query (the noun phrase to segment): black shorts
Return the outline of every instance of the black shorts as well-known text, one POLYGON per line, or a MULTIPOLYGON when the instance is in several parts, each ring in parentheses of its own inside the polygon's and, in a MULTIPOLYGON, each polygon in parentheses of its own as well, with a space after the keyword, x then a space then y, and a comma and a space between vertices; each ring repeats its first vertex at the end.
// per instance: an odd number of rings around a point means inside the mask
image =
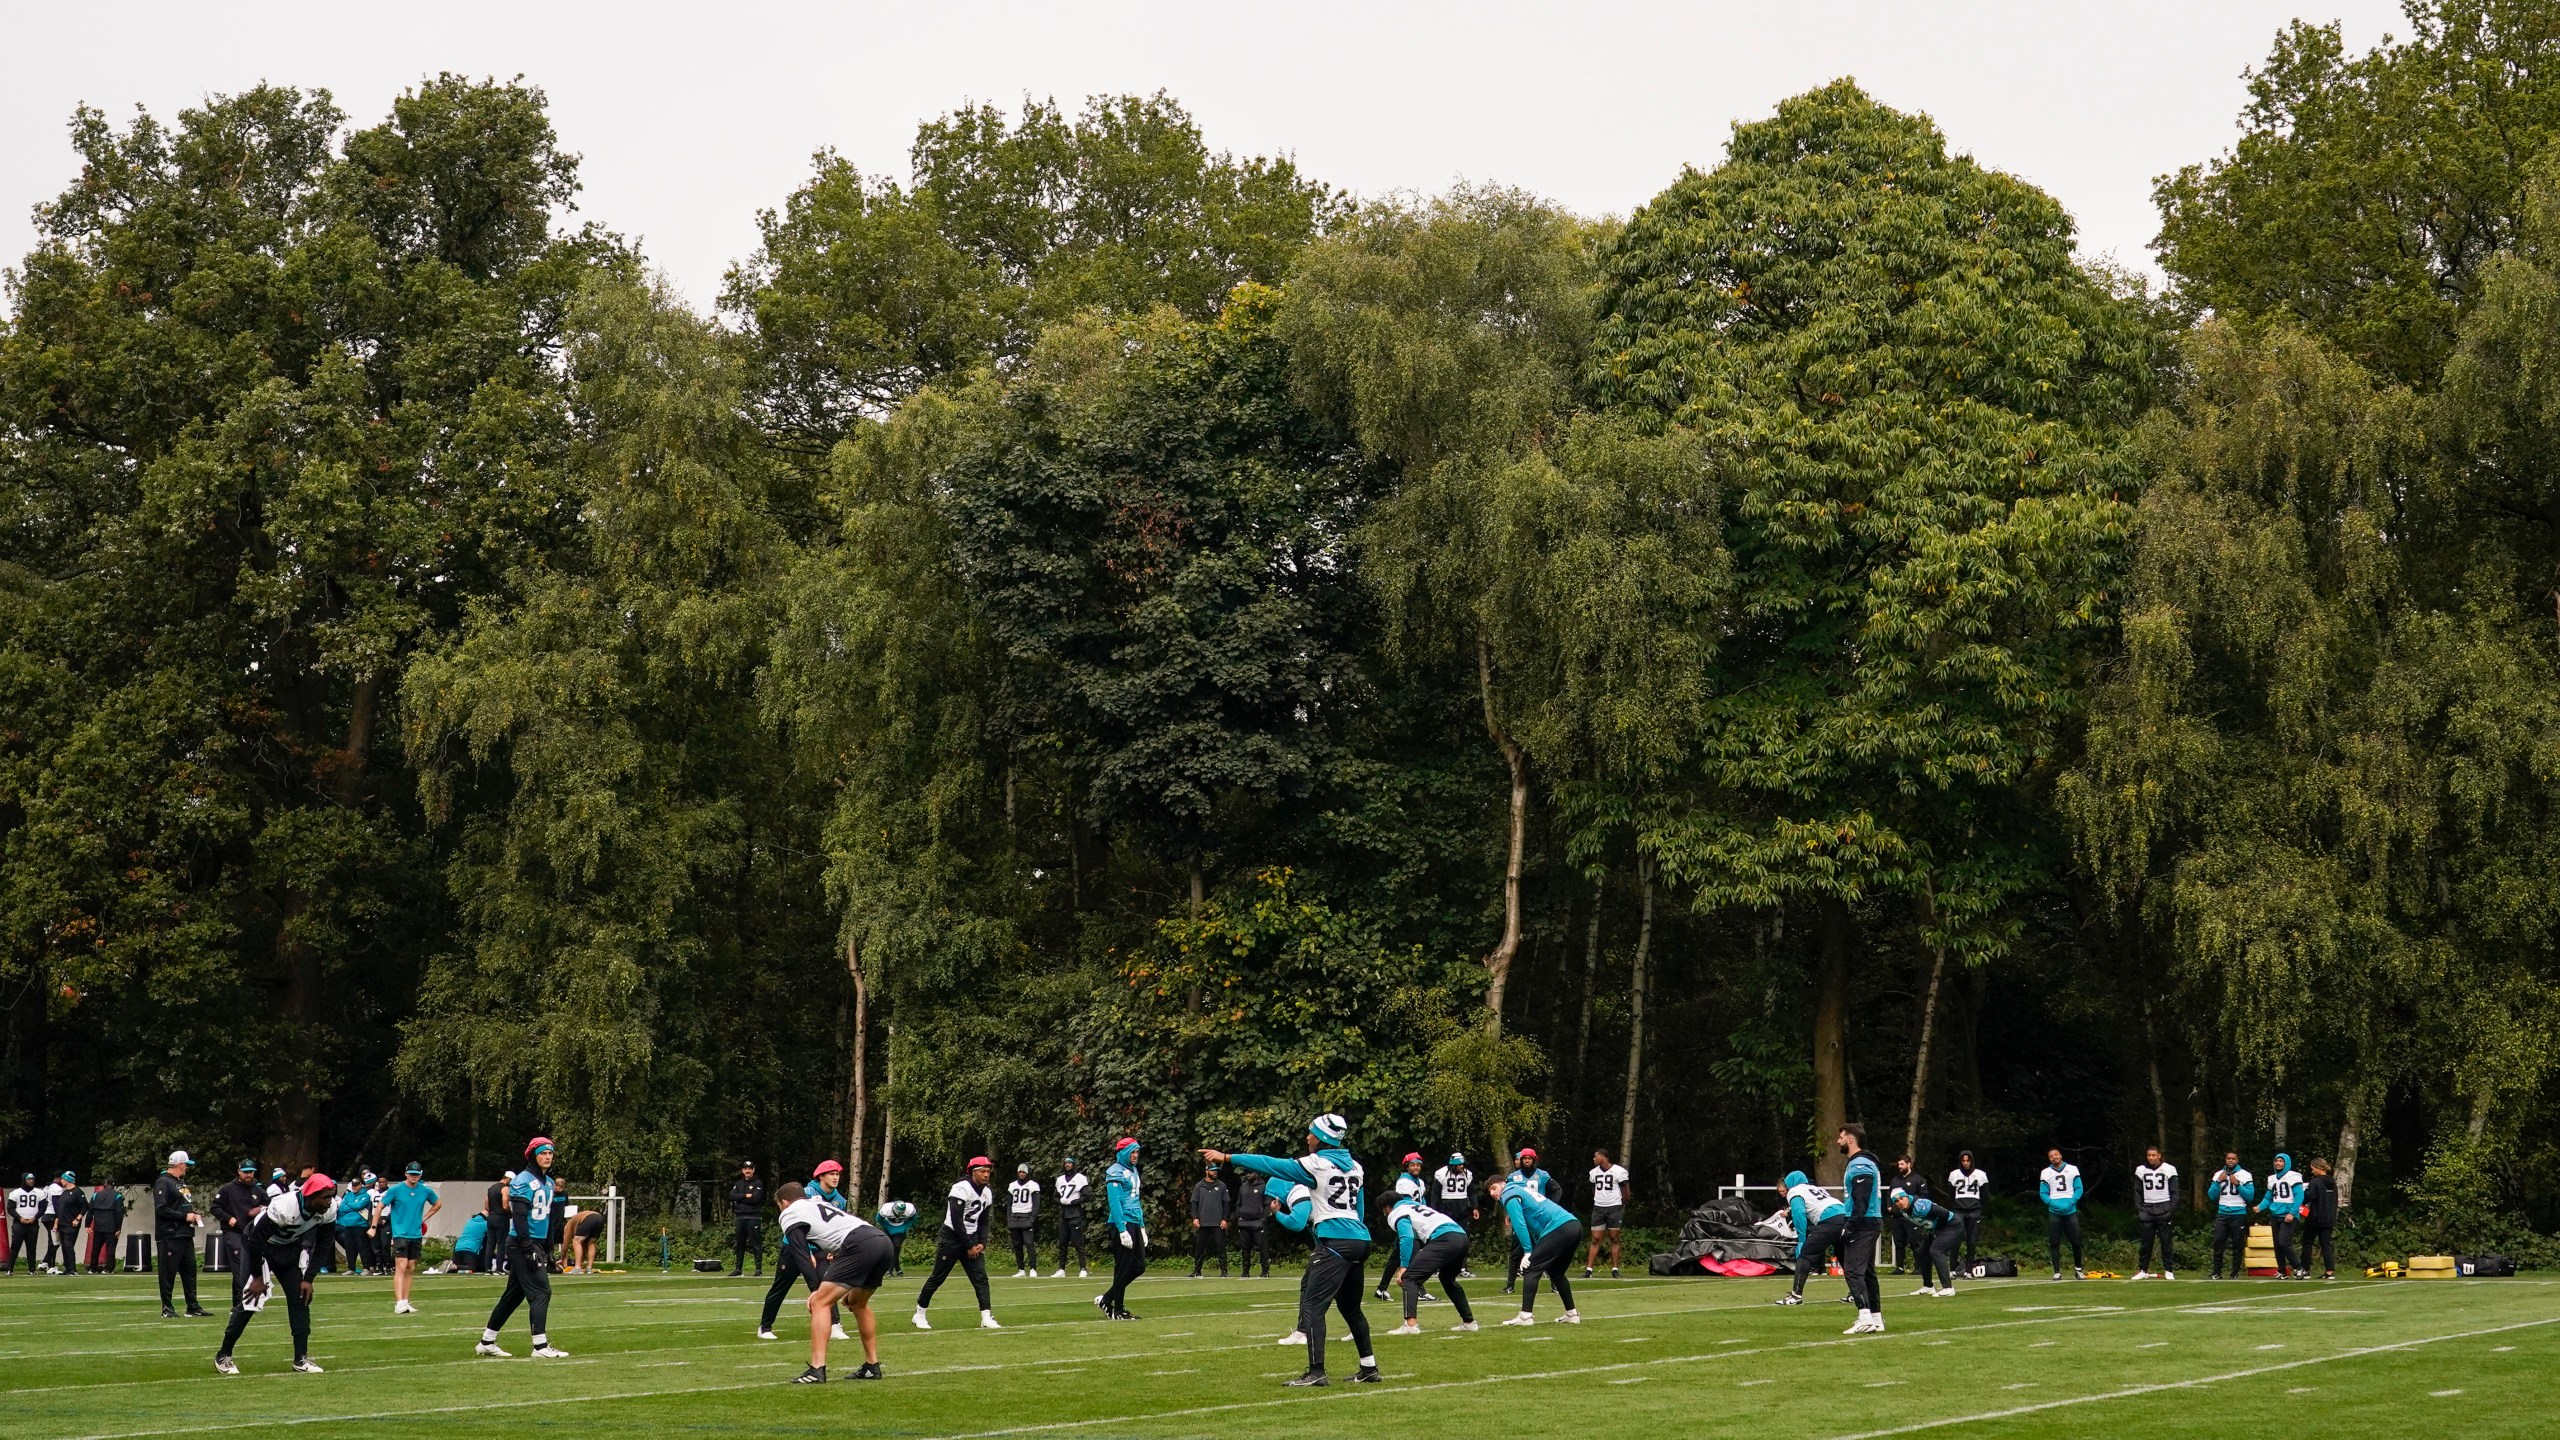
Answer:
POLYGON ((458 1249, 452 1252, 451 1262, 458 1272, 477 1272, 484 1267, 484 1256, 479 1252, 470 1250, 458 1249))
POLYGON ((592 1239, 601 1235, 606 1225, 606 1217, 602 1211, 590 1211, 579 1216, 574 1223, 572 1234, 577 1238, 592 1239))
POLYGON ((1593 1211, 1589 1228, 1593 1230, 1615 1230, 1623 1228, 1624 1205, 1619 1205, 1596 1207, 1593 1211))
POLYGON ((867 1226, 856 1230, 826 1264, 821 1277, 823 1282, 863 1291, 877 1290, 896 1259, 896 1246, 887 1235, 875 1228, 867 1226))
POLYGON ((422 1240, 418 1238, 407 1238, 395 1237, 392 1242, 392 1247, 395 1258, 405 1258, 413 1261, 421 1258, 422 1240))

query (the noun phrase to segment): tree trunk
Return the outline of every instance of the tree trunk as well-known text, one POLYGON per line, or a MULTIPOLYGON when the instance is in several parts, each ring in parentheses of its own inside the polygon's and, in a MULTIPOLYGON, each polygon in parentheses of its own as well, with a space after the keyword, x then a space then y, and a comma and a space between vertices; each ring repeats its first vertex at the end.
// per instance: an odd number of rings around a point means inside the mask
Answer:
POLYGON ((2337 1204, 2342 1212, 2351 1205, 2357 1158, 2363 1124, 2367 1092, 2361 1085, 2351 1088, 2347 1098, 2333 1173, 2337 1191, 2337 1204))
POLYGON ((2204 1206, 2206 1181, 2215 1166, 2209 1147, 2209 1120, 2205 1109, 2202 1086, 2200 1082, 2189 1091, 2190 1125, 2190 1171, 2189 1175, 2190 1205, 2201 1210, 2204 1206))
POLYGON ((2468 1138, 2476 1142, 2482 1138, 2491 1110, 2491 1099, 2489 1091, 2485 1087, 2474 1098, 2474 1104, 2468 1127, 2468 1138))
POLYGON ((867 1064, 867 983, 859 958, 858 939, 847 939, 844 959, 853 985, 852 1097, 847 1160, 848 1199, 854 1212, 861 1214, 866 1118, 868 1103, 867 1064))
POLYGON ((2279 1101, 2274 1110, 2272 1121, 2272 1139, 2274 1150, 2283 1151, 2288 1150, 2289 1116, 2289 1108, 2285 1102, 2279 1101))
MULTIPOLYGON (((878 1195, 884 1201, 892 1195, 891 1180, 894 1140, 894 1108, 885 1099, 882 1105, 882 1124, 878 1195)), ((894 1087, 894 1049, 884 1067, 884 1084, 894 1087)), ((885 1038, 893 1047, 894 1039, 894 1022, 885 1027, 885 1038)))
POLYGON ((1205 877, 1201 859, 1196 853, 1188 862, 1189 902, 1189 918, 1195 921, 1200 919, 1205 909, 1205 877))
POLYGON ((1586 1092, 1588 1055, 1600 949, 1602 906, 1605 890, 1605 868, 1594 879, 1592 913, 1587 931, 1585 965, 1574 1073, 1574 1093, 1577 1105, 1584 1099, 1586 1092))
POLYGON ((2155 1114, 2155 1141, 2162 1149, 2164 1156, 2168 1154, 2165 1097, 2159 1060, 2158 1043, 2151 1002, 2147 995, 2143 1002, 2148 1078, 2155 1114))
POLYGON ((1640 929, 1634 953, 1629 994, 1631 1023, 1622 1124, 1616 1154, 1621 1163, 1632 1157, 1643 1058, 1650 936, 1653 922, 1654 900, 1652 885, 1653 864, 1649 858, 1639 854, 1637 865, 1640 894, 1640 929))
POLYGON ((1903 1153, 1912 1157, 1916 1166, 1920 1152, 1918 1144, 1918 1126, 1922 1115, 1940 992, 1946 960, 1945 947, 1941 944, 1936 947, 1930 977, 1925 996, 1907 1119, 1903 1153))
POLYGON ((1823 903, 1813 1035, 1814 1103, 1812 1142, 1816 1156, 1815 1170, 1823 1184, 1837 1185, 1845 1166, 1845 1157, 1838 1155, 1833 1137, 1847 1120, 1848 1079, 1845 1034, 1851 921, 1846 906, 1835 899, 1823 903))
POLYGON ((1477 645, 1480 691, 1486 725, 1508 768, 1510 783, 1507 854, 1504 884, 1505 921, 1501 940, 1483 961, 1488 977, 1486 1033, 1497 1038, 1502 1034, 1504 1001, 1509 973, 1519 948, 1522 923, 1521 887, 1525 852, 1525 822, 1529 790, 1524 751, 1500 724, 1496 713, 1489 646, 1480 639, 1477 645))

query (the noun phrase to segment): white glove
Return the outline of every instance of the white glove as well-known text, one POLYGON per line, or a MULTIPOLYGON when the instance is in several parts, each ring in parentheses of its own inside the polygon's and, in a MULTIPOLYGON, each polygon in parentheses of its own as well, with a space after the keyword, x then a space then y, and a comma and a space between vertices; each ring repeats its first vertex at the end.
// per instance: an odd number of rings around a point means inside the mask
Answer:
POLYGON ((1118 1246, 1125 1248, 1132 1244, 1130 1233, 1127 1229, 1122 1229, 1115 1232, 1115 1239, 1118 1246))

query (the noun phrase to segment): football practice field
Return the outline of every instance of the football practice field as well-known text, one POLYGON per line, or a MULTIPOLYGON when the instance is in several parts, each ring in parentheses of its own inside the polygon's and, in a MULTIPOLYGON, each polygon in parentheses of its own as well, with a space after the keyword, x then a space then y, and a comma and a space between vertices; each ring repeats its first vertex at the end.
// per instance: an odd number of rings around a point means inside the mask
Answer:
MULTIPOLYGON (((2145 1437, 2301 1433, 2423 1437, 2552 1436, 2560 1422, 2560 1284, 2533 1278, 2481 1281, 1975 1282, 1953 1299, 1904 1298, 1910 1278, 1886 1276, 1889 1334, 1845 1339, 1839 1280, 1816 1279, 1802 1308, 1771 1307, 1782 1282, 1711 1279, 1576 1283, 1584 1324, 1559 1325, 1553 1296, 1541 1294, 1536 1328, 1500 1328, 1513 1309, 1491 1279, 1470 1287, 1484 1330, 1452 1335, 1449 1305, 1424 1306, 1424 1337, 1387 1337, 1398 1307, 1369 1303, 1386 1384, 1351 1385, 1352 1349, 1332 1346, 1329 1390, 1283 1389, 1304 1358, 1272 1341, 1291 1327, 1297 1278, 1191 1280, 1160 1269, 1131 1289, 1135 1323, 1102 1322, 1090 1302, 1100 1281, 994 1281, 1001 1332, 979 1331, 966 1284, 945 1287, 929 1334, 908 1324, 918 1273, 881 1293, 883 1382, 849 1383, 859 1344, 838 1342, 826 1386, 791 1386, 805 1359, 805 1310, 787 1305, 774 1343, 753 1339, 761 1282, 652 1274, 558 1279, 550 1333, 570 1359, 529 1361, 520 1314, 503 1341, 519 1359, 476 1359, 470 1351, 497 1284, 480 1278, 422 1277, 419 1315, 392 1316, 388 1280, 325 1278, 315 1301, 315 1376, 292 1374, 284 1307, 272 1303, 239 1346, 240 1377, 212 1373, 222 1320, 160 1320, 149 1277, 16 1277, 0 1282, 0 1384, 12 1433, 57 1439, 316 1432, 390 1421, 408 1439, 559 1432, 606 1438, 722 1434, 952 1437, 1446 1434, 1454 1427, 1506 1436, 1742 1434, 1763 1440, 1917 1434, 2145 1437)), ((221 1310, 224 1279, 211 1276, 206 1306, 221 1310)))

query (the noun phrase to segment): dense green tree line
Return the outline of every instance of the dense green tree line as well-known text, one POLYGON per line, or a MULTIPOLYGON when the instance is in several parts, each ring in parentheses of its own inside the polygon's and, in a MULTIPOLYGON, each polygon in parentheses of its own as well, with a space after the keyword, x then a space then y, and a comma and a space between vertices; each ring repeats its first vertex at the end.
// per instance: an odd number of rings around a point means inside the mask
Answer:
POLYGON ((2560 5, 2438 0, 2370 54, 2303 24, 2277 37, 2231 151, 2160 180, 2162 294, 2078 258, 2060 205, 1845 80, 1788 100, 1623 219, 1591 220, 1499 186, 1355 202, 1279 160, 1216 152, 1169 98, 960 110, 922 126, 903 182, 821 153, 704 316, 658 288, 634 246, 575 217, 576 176, 531 88, 436 78, 357 131, 319 94, 263 87, 160 121, 75 118, 79 170, 12 279, 0 353, 0 1154, 129 1169, 162 1145, 491 1170, 531 1126, 558 1136, 574 1170, 654 1195, 750 1154, 786 1166, 847 1151, 866 1191, 913 1188, 974 1150, 1046 1164, 1137 1129, 1170 1173, 1189 1142, 1284 1144, 1310 1108, 1353 1113, 1369 1150, 1610 1145, 1654 1209, 1801 1162, 1844 1116, 1935 1167, 1961 1142, 2021 1179, 2048 1142, 2072 1151, 2106 1197, 2153 1139, 2200 1176, 2224 1147, 2334 1154, 2358 1210, 2485 1242, 2560 1223, 2548 1129, 2560 1003, 2560 362, 2560 5))

